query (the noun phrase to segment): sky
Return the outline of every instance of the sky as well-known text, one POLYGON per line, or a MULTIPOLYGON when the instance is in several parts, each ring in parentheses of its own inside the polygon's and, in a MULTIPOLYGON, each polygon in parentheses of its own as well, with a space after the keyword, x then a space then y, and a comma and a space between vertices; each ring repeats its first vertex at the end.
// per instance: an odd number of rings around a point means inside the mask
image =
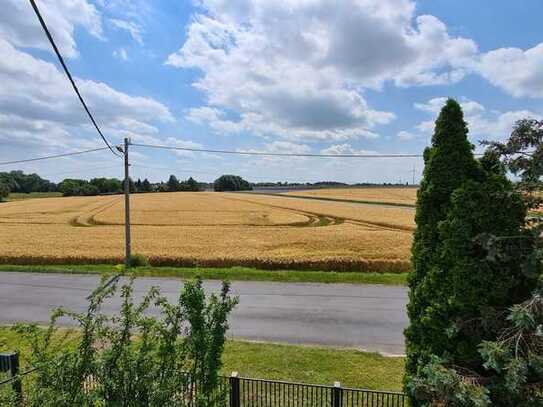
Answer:
MULTIPOLYGON (((87 103, 107 138, 117 145, 127 136, 135 143, 197 148, 296 153, 340 153, 421 154, 431 139, 435 117, 448 96, 460 101, 470 130, 469 138, 479 151, 480 140, 504 140, 519 118, 543 118, 543 39, 540 20, 543 9, 542 0, 340 0, 41 0, 36 1, 87 103)), ((72 90, 27 0, 3 0, 0 24, 0 162, 95 148, 103 145, 72 90)), ((151 149, 133 146, 130 151, 132 177, 165 180, 169 174, 208 182, 225 173, 238 174, 252 181, 314 182, 321 180, 350 182, 419 182, 424 167, 420 158, 369 159, 252 157, 151 149)), ((122 161, 107 151, 73 157, 0 167, 3 171, 19 169, 57 181, 67 178, 122 177, 122 161)))

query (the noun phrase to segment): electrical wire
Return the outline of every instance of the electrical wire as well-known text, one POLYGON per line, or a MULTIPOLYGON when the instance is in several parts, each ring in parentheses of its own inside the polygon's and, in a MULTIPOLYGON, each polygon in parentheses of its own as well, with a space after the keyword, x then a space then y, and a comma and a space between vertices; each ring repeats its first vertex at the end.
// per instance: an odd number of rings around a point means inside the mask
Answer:
POLYGON ((98 148, 74 152, 58 154, 54 155, 38 157, 34 158, 18 160, 2 162, 0 162, 0 166, 16 164, 29 162, 33 162, 43 160, 58 158, 71 156, 84 154, 94 152, 106 150, 109 148, 107 147, 98 148))
POLYGON ((172 150, 177 150, 195 152, 215 153, 222 154, 240 155, 263 156, 273 156, 296 157, 312 157, 335 158, 420 158, 424 156, 421 154, 327 154, 305 153, 275 153, 271 152, 249 151, 220 150, 197 148, 179 147, 147 144, 131 143, 132 146, 150 148, 172 150))
POLYGON ((73 88, 85 110, 89 118, 102 139, 112 153, 116 156, 120 157, 120 155, 114 151, 112 147, 109 142, 103 134, 84 100, 71 74, 68 69, 60 52, 54 41, 50 32, 34 0, 29 0, 34 11, 39 20, 40 23, 60 62, 68 78, 71 83, 73 88))

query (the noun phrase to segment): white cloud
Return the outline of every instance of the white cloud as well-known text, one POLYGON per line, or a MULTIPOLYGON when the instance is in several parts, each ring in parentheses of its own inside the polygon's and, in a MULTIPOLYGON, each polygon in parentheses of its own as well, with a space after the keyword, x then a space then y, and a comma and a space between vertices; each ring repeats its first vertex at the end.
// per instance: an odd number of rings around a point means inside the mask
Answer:
MULTIPOLYGON (((413 106, 419 110, 435 114, 437 115, 445 104, 447 100, 447 97, 435 97, 424 103, 415 103, 413 106)), ((485 111, 484 106, 477 102, 466 98, 463 98, 459 101, 465 116, 477 114, 485 111)))
POLYGON ((340 144, 332 145, 326 148, 321 150, 321 154, 332 154, 336 155, 349 154, 376 154, 376 152, 374 151, 365 150, 361 149, 357 149, 353 147, 349 143, 340 144))
POLYGON ((516 97, 524 97, 543 98, 543 42, 534 47, 526 50, 515 48, 503 48, 491 51, 482 55, 478 61, 477 68, 481 75, 491 82, 494 85, 501 88, 510 94, 516 97))
MULTIPOLYGON (((74 35, 75 28, 79 26, 84 28, 92 35, 98 38, 102 38, 102 25, 101 16, 96 7, 86 0, 42 0, 37 2, 41 13, 48 26, 57 45, 64 56, 71 58, 78 56, 74 35)), ((2 5, 2 11, 0 15, 0 37, 19 47, 37 48, 52 52, 52 49, 39 22, 29 2, 20 0, 3 0, 2 5)))
MULTIPOLYGON (((476 45, 470 40, 450 37, 443 23, 431 16, 414 17, 414 3, 409 0, 348 0, 340 2, 326 0, 286 1, 275 2, 254 0, 236 1, 202 0, 203 11, 195 16, 188 28, 187 39, 179 51, 170 55, 166 63, 179 68, 198 68, 203 74, 194 85, 208 97, 207 112, 225 110, 234 112, 240 120, 228 120, 222 115, 212 121, 216 129, 246 130, 257 134, 274 135, 291 139, 344 140, 362 137, 377 137, 371 129, 395 119, 392 113, 379 111, 369 106, 362 93, 364 87, 378 88, 386 81, 393 81, 402 86, 444 83, 458 80, 464 75, 463 60, 471 57, 476 51, 476 45)), ((193 120, 203 111, 190 111, 189 119, 193 120)))
POLYGON ((417 135, 411 132, 405 131, 401 131, 397 133, 397 138, 403 141, 408 141, 416 138, 417 136, 417 135))
MULTIPOLYGON (((484 106, 477 102, 466 98, 460 98, 460 104, 464 113, 464 119, 468 124, 469 134, 474 142, 484 139, 504 139, 511 133, 514 123, 521 119, 528 118, 541 119, 543 116, 528 110, 522 110, 502 112, 493 110, 489 111, 484 106)), ((424 103, 416 103, 414 108, 430 113, 434 119, 421 122, 416 127, 421 133, 428 134, 433 132, 435 118, 439 113, 448 98, 445 97, 436 97, 424 103)))
POLYGON ((132 21, 128 21, 119 19, 109 19, 109 21, 112 25, 118 29, 124 30, 128 32, 134 41, 138 42, 141 45, 143 45, 142 32, 142 28, 136 23, 132 21))
POLYGON ((120 59, 124 61, 128 61, 128 55, 126 49, 122 48, 113 51, 113 56, 120 59))
MULTIPOLYGON (((41 154, 58 149, 67 149, 87 148, 101 144, 86 115, 64 75, 52 64, 36 58, 15 48, 4 40, 0 39, 0 84, 0 123, 0 138, 9 141, 10 149, 29 147, 25 155, 32 155, 30 150, 34 149, 41 154)), ((118 142, 125 132, 148 134, 156 134, 157 130, 152 123, 173 121, 173 117, 167 107, 150 98, 133 96, 118 91, 101 82, 75 78, 80 90, 97 120, 113 143, 118 142)), ((16 154, 20 156, 20 152, 6 151, 5 154, 16 154)))

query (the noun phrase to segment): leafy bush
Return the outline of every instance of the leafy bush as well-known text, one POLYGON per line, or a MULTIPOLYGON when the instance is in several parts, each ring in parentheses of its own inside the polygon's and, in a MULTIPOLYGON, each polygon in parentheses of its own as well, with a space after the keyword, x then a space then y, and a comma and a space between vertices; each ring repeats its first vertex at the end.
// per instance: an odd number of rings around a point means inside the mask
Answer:
POLYGON ((224 403, 224 395, 219 390, 218 384, 228 316, 238 301, 229 295, 229 285, 224 282, 220 295, 212 295, 206 299, 201 280, 186 283, 176 303, 170 303, 154 286, 139 302, 135 303, 132 280, 120 288, 121 310, 119 315, 110 316, 100 311, 106 300, 112 299, 117 292, 117 283, 105 287, 104 281, 90 298, 87 312, 80 313, 59 309, 54 314, 48 329, 44 330, 32 325, 23 325, 16 328, 31 345, 30 365, 38 367, 36 380, 25 388, 25 399, 28 406, 44 407, 57 406, 177 406, 213 407, 224 403), (61 317, 71 318, 79 328, 74 352, 74 344, 57 329, 56 322, 61 317), (151 309, 160 311, 160 317, 151 316, 151 309))
POLYGON ((141 254, 134 254, 132 255, 131 255, 128 261, 128 266, 131 267, 146 267, 150 265, 148 258, 141 254))
POLYGON ((227 191, 241 191, 252 190, 252 187, 250 183, 239 176, 233 175, 223 175, 214 181, 214 190, 218 192, 227 191))

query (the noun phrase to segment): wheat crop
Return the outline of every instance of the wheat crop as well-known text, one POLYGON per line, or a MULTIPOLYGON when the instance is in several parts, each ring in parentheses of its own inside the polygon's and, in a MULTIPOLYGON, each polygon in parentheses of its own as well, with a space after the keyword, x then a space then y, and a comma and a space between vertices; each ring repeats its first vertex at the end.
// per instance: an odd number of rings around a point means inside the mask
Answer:
MULTIPOLYGON (((338 270, 404 271, 408 269, 409 249, 411 244, 414 212, 409 208, 394 208, 337 202, 328 202, 276 196, 224 193, 182 193, 136 194, 132 196, 133 251, 148 256, 155 265, 220 266, 243 265, 274 269, 283 268, 338 270)), ((0 263, 29 263, 40 264, 121 262, 124 248, 124 209, 122 196, 95 197, 52 198, 0 203, 0 263)))
POLYGON ((384 203, 408 205, 415 205, 416 199, 417 189, 412 187, 356 187, 351 188, 327 188, 308 190, 292 191, 285 194, 295 196, 303 196, 361 201, 380 203, 384 203))

